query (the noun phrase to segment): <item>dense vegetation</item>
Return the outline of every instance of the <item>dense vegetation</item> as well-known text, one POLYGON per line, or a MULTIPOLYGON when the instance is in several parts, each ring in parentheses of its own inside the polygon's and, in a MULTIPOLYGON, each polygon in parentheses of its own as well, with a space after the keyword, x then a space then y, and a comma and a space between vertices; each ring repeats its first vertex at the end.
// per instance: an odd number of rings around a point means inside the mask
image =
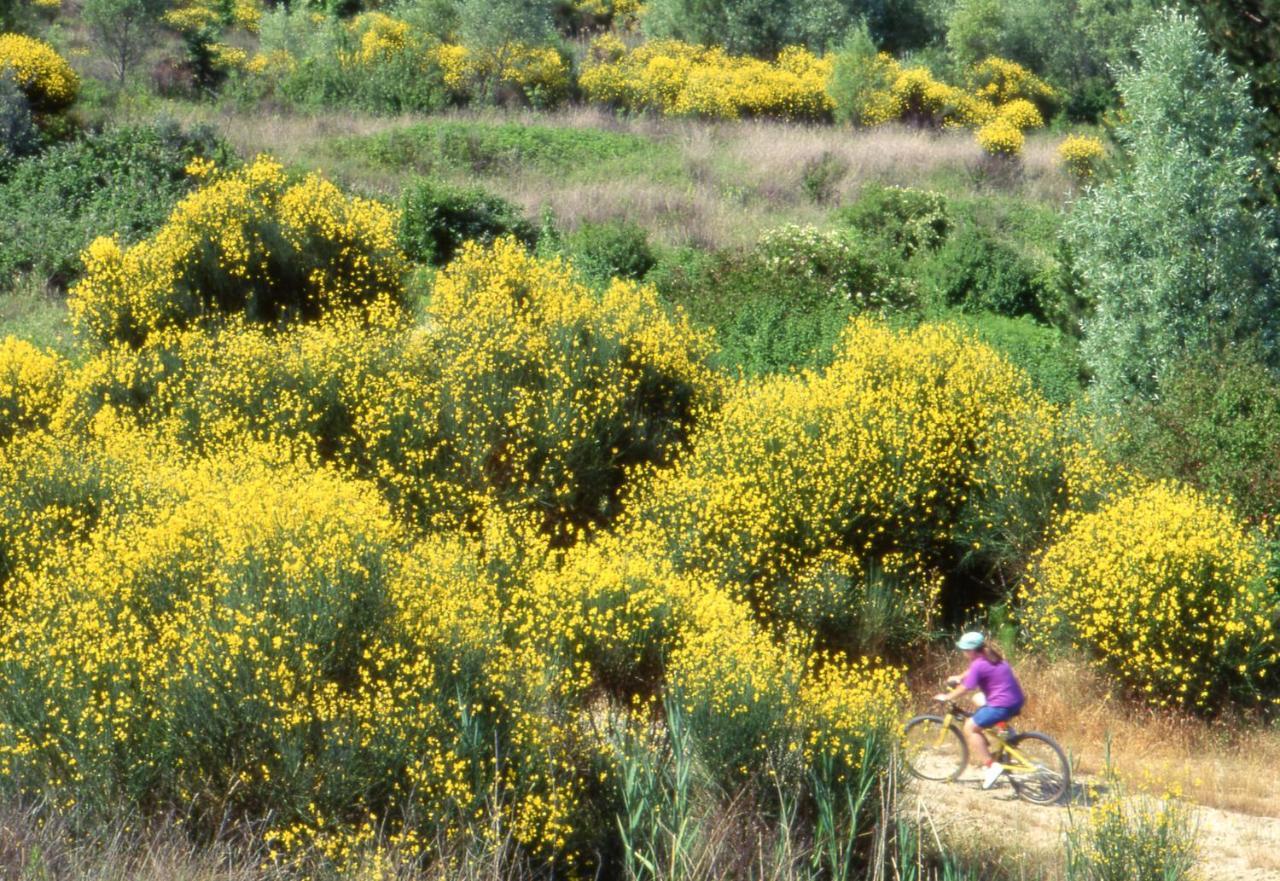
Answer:
MULTIPOLYGON (((257 861, 295 875, 373 877, 399 870, 543 877, 888 879, 906 861, 953 874, 964 868, 897 821, 895 739, 921 652, 961 626, 1001 628, 1024 654, 1077 655, 1149 712, 1267 722, 1280 704, 1277 295, 1280 288, 1273 81, 1238 76, 1275 60, 1270 43, 1236 37, 1227 8, 1203 3, 1193 18, 1146 4, 939 0, 760 2, 473 0, 91 0, 0 3, 0 323, 0 795, 88 838, 121 815, 174 824, 199 847, 241 836, 257 861), (822 138, 897 132, 960 152, 963 161, 905 184, 855 177, 849 153, 825 147, 795 164, 793 184, 724 185, 752 156, 690 159, 688 143, 783 128, 822 138), (643 212, 529 212, 526 179, 604 184, 638 172, 650 183, 706 190, 765 220, 728 242, 643 212), (235 150, 232 121, 355 112, 416 118, 332 136, 289 161, 235 150)), ((1091 879, 1133 857, 1153 824, 1186 872, 1184 815, 1165 807, 1138 814, 1104 808, 1078 833, 1063 872, 1091 879)))

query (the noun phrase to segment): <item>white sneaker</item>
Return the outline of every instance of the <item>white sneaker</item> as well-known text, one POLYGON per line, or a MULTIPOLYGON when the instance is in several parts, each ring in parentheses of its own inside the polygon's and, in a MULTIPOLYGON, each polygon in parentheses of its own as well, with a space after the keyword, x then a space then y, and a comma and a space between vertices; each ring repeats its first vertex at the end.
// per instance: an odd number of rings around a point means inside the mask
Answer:
POLYGON ((982 789, 986 790, 991 788, 1005 771, 1004 766, 999 762, 993 762, 986 770, 982 785, 982 789))

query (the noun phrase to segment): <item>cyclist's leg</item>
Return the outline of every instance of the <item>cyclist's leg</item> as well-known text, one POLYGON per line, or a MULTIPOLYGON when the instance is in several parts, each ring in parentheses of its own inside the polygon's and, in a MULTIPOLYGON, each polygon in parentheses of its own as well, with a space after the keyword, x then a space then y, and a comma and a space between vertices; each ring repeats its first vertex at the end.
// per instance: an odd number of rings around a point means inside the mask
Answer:
POLYGON ((983 729, 991 727, 999 722, 1006 721, 1016 715, 1020 708, 1006 708, 987 705, 980 708, 965 721, 964 731, 970 746, 971 756, 980 764, 984 766, 990 765, 992 759, 983 729))

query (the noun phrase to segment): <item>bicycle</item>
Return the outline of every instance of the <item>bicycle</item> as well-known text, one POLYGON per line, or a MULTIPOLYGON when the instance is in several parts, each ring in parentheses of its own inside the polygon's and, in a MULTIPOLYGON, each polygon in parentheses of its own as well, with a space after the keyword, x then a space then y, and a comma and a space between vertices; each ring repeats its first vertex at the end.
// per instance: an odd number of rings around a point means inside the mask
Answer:
MULTIPOLYGON (((1004 721, 989 729, 983 729, 993 759, 1004 765, 1011 785, 1019 798, 1034 804, 1055 804, 1068 792, 1070 785, 1070 765, 1064 752, 1053 739, 1042 733, 1032 731, 1018 732, 1004 721)), ((903 750, 908 769, 915 776, 924 780, 947 782, 957 779, 968 765, 969 748, 959 723, 972 715, 954 701, 948 701, 945 715, 924 714, 913 717, 905 723, 903 731, 903 750)))

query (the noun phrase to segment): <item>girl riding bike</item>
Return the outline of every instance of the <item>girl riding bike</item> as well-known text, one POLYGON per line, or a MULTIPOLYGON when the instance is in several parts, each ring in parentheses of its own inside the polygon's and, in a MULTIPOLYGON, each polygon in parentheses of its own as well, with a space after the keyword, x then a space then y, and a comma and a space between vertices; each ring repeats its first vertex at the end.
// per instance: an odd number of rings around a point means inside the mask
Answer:
POLYGON ((1005 770, 1001 763, 993 761, 981 729, 988 728, 1017 716, 1025 701, 1023 692, 1012 670, 997 647, 988 642, 980 632, 967 632, 956 643, 970 661, 969 667, 963 676, 950 676, 946 683, 955 686, 952 692, 935 695, 935 700, 943 703, 957 700, 971 693, 981 691, 986 701, 964 724, 964 732, 973 757, 977 758, 986 768, 982 785, 984 790, 991 788, 1005 770))

